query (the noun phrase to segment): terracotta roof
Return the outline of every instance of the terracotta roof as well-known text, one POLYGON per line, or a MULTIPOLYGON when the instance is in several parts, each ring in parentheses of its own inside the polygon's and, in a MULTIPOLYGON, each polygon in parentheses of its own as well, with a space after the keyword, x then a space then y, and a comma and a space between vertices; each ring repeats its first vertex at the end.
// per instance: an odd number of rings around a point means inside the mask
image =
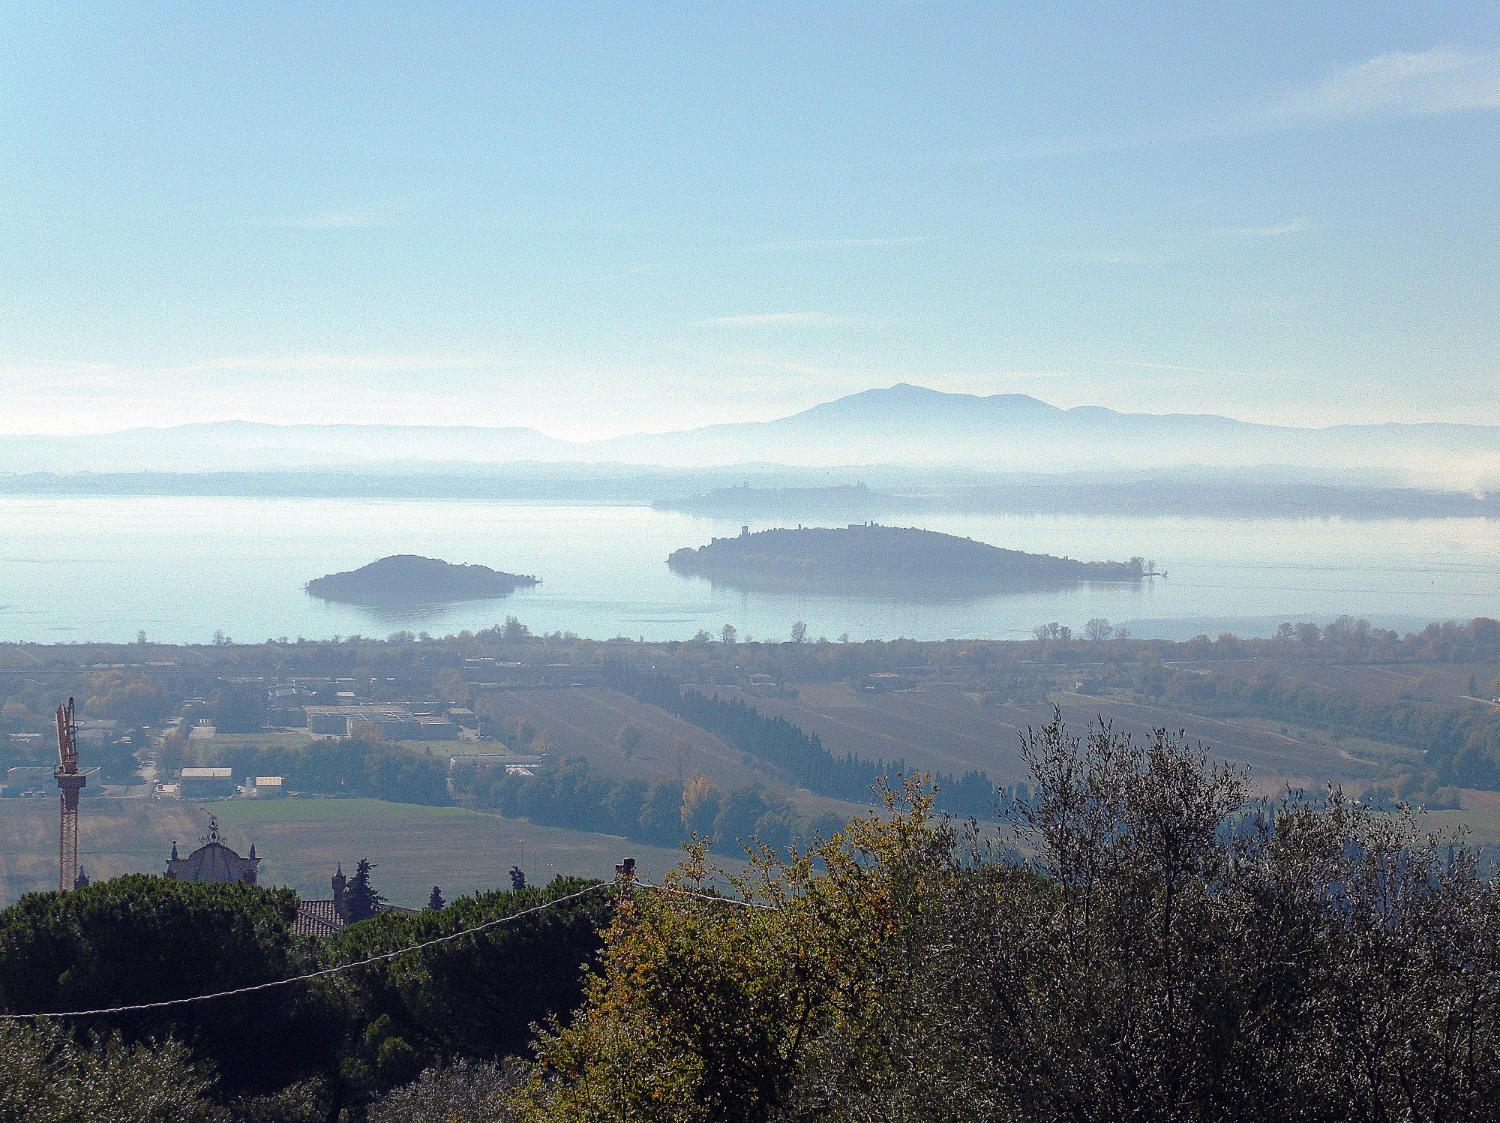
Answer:
POLYGON ((345 922, 337 915, 332 899, 323 900, 300 900, 294 928, 294 934, 318 937, 334 935, 343 928, 345 922))
MULTIPOLYGON (((295 934, 319 937, 335 935, 345 927, 345 922, 337 913, 332 899, 299 900, 298 912, 293 930, 295 934)), ((377 908, 377 912, 411 915, 418 911, 382 903, 377 908)))

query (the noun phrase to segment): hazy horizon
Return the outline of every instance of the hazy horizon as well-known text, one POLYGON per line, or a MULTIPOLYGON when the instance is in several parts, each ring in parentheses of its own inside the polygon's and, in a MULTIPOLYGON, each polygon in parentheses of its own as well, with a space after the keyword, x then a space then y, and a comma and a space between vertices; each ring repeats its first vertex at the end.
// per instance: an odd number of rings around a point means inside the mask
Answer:
POLYGON ((894 384, 868 387, 802 407, 755 417, 725 417, 678 428, 624 429, 594 438, 570 438, 533 426, 516 426, 460 421, 432 422, 403 420, 359 421, 338 419, 267 421, 248 415, 229 415, 192 421, 174 421, 70 432, 36 431, 7 431, 0 427, 0 436, 30 437, 107 436, 128 432, 232 426, 289 428, 294 427, 334 428, 347 427, 404 429, 502 430, 516 428, 529 429, 555 441, 584 445, 620 437, 664 435, 737 424, 758 424, 781 420, 847 400, 907 390, 928 391, 955 399, 1021 398, 1065 412, 1101 409, 1127 416, 1213 417, 1251 425, 1312 431, 1350 426, 1355 427, 1386 424, 1409 425, 1434 424, 1500 428, 1500 419, 1470 422, 1424 422, 1395 417, 1378 422, 1266 422, 1209 410, 1154 410, 1119 408, 1089 401, 1067 406, 1049 400, 1045 395, 1003 390, 992 393, 944 390, 928 385, 900 382, 894 384))

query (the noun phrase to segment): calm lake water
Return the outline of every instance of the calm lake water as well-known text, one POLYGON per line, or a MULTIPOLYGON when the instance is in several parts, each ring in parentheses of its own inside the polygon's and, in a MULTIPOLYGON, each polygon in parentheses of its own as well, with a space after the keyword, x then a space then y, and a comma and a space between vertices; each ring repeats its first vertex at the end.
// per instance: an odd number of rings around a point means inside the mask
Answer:
POLYGON ((1066 591, 960 600, 879 600, 739 592, 671 573, 664 562, 671 550, 739 532, 739 523, 629 507, 546 506, 446 501, 0 496, 0 641, 132 640, 139 629, 158 642, 205 642, 219 630, 240 641, 426 630, 435 635, 485 627, 513 613, 537 632, 568 631, 591 637, 685 638, 732 623, 743 636, 780 640, 801 619, 811 638, 1020 638, 1039 623, 1055 620, 1076 627, 1099 615, 1143 635, 1183 637, 1206 631, 1268 634, 1279 620, 1327 620, 1344 612, 1403 629, 1431 620, 1500 614, 1500 520, 1229 520, 1163 517, 925 515, 882 520, 968 536, 1000 546, 1086 559, 1155 558, 1170 577, 1136 586, 1088 586, 1066 591), (397 553, 415 553, 537 575, 543 583, 501 601, 471 602, 393 613, 326 604, 304 594, 304 581, 397 553))

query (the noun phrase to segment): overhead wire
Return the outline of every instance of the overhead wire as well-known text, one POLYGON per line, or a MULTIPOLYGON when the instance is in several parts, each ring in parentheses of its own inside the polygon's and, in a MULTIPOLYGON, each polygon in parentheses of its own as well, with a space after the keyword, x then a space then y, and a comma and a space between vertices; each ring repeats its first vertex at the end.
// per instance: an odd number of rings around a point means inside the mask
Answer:
POLYGON ((641 881, 635 881, 638 886, 671 894, 694 898, 716 903, 769 911, 779 911, 777 906, 765 903, 721 896, 684 889, 676 886, 659 885, 641 881))

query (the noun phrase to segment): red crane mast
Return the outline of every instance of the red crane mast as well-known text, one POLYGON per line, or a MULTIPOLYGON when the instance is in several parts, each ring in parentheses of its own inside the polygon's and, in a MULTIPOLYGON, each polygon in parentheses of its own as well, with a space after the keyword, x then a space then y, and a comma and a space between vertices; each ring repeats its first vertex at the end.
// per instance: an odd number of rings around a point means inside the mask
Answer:
POLYGON ((76 888, 78 877, 78 813, 80 792, 86 783, 86 775, 78 770, 77 737, 74 713, 74 699, 70 697, 65 706, 59 706, 56 712, 58 740, 58 764, 53 772, 60 791, 59 877, 59 892, 76 888))

